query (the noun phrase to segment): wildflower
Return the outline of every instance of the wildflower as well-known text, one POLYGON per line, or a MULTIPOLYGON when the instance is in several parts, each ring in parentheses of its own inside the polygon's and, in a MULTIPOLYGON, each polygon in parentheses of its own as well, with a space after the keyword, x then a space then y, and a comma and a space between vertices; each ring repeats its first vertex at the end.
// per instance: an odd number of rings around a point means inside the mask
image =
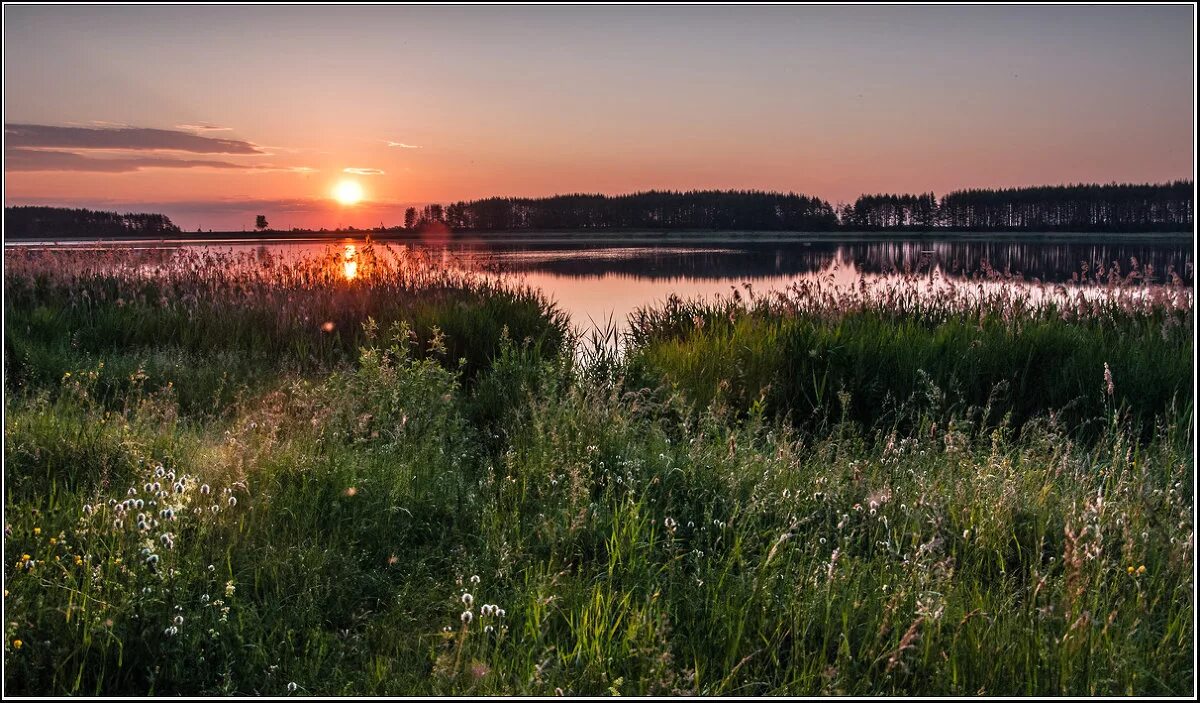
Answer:
POLYGON ((234 496, 230 496, 228 499, 228 505, 231 507, 236 506, 237 502, 237 500, 234 496))
POLYGON ((289 682, 287 685, 287 691, 290 693, 296 692, 299 686, 294 682, 289 682))
POLYGON ((1106 361, 1104 364, 1104 378, 1105 388, 1107 395, 1112 396, 1114 392, 1114 388, 1113 377, 1109 366, 1106 361))
POLYGON ((113 525, 115 529, 121 529, 123 526, 123 521, 119 519, 115 519, 113 522, 113 525))
POLYGON ((89 504, 85 504, 82 509, 84 514, 90 516, 93 511, 93 507, 89 504))
POLYGON ((464 593, 461 598, 462 603, 468 608, 472 607, 473 601, 473 596, 469 593, 464 593))
POLYGON ((133 496, 137 495, 137 491, 134 487, 130 487, 127 492, 127 495, 132 496, 133 496))
POLYGON ((184 490, 184 485, 181 481, 174 484, 174 492, 177 494, 181 494, 184 490))
POLYGON ((1127 573, 1131 575, 1135 573, 1135 568, 1132 566, 1128 566, 1127 569, 1127 573))
POLYGON ((352 497, 356 495, 357 491, 356 487, 351 486, 346 488, 344 492, 347 497, 352 497))
POLYGON ((494 630, 493 626, 489 625, 488 625, 484 627, 484 632, 486 633, 490 633, 494 630))
POLYGON ((19 639, 14 639, 12 642, 12 646, 14 650, 20 650, 23 646, 23 641, 19 639))
POLYGON ((173 620, 173 621, 176 625, 182 625, 184 621, 184 619, 182 615, 177 615, 173 620))
POLYGON ((460 619, 464 625, 469 625, 473 618, 472 612, 468 610, 461 613, 460 619))
POLYGON ((225 593, 226 597, 232 597, 236 590, 235 583, 231 580, 227 582, 225 589, 225 593))
POLYGON ((166 508, 159 513, 164 518, 168 520, 174 519, 174 511, 170 508, 166 508))
POLYGON ((151 553, 146 559, 146 563, 151 567, 156 566, 159 560, 159 555, 151 553))
POLYGON ((154 488, 153 484, 149 483, 145 483, 143 487, 143 492, 148 493, 153 492, 154 488))
POLYGON ((33 530, 34 535, 40 535, 41 533, 41 528, 36 526, 33 530))
POLYGON ((675 531, 677 524, 675 520, 669 516, 664 519, 664 525, 668 531, 672 533, 675 531))
POLYGON ((162 464, 158 464, 155 471, 155 476, 161 478, 165 473, 165 469, 162 464))
POLYGON ((220 508, 217 504, 213 504, 210 509, 213 514, 215 514, 219 512, 220 508))
POLYGON ((164 630, 164 635, 167 637, 173 637, 178 634, 178 627, 174 626, 170 626, 164 630))
POLYGON ((480 581, 480 577, 477 575, 472 575, 469 580, 473 584, 478 584, 480 581))
POLYGON ((138 499, 134 502, 134 506, 139 510, 141 510, 144 506, 144 502, 142 499, 138 499))
POLYGON ((1146 569, 1145 565, 1140 565, 1137 570, 1137 574, 1141 575, 1145 574, 1146 570, 1146 569))
POLYGON ((500 618, 504 618, 506 614, 506 611, 502 608, 496 608, 495 610, 495 614, 500 618))
POLYGON ((211 491, 211 487, 207 484, 203 484, 200 489, 201 495, 208 495, 211 491))
POLYGON ((173 549, 173 536, 169 533, 164 533, 160 539, 163 545, 168 549, 173 549))

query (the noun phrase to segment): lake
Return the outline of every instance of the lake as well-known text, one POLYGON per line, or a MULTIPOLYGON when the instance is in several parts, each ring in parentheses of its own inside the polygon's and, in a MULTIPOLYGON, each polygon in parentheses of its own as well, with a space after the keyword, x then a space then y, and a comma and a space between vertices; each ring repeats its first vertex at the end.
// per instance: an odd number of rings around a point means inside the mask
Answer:
MULTIPOLYGON (((601 237, 571 233, 528 235, 455 235, 453 239, 375 238, 376 250, 420 249, 451 266, 509 275, 547 293, 582 331, 612 323, 619 329, 635 308, 661 302, 673 294, 683 298, 720 295, 749 286, 756 293, 781 290, 798 281, 816 279, 844 286, 906 274, 962 280, 980 280, 1035 287, 1041 284, 1081 285, 1085 281, 1124 279, 1134 272, 1138 283, 1194 286, 1193 244, 1189 236, 1027 235, 1005 238, 978 234, 948 235, 934 239, 893 236, 847 236, 779 233, 739 234, 673 232, 668 234, 635 233, 601 237)), ((341 251, 350 272, 366 240, 348 237, 336 239, 282 240, 246 239, 50 243, 46 242, 6 242, 6 246, 79 248, 114 247, 162 250, 168 257, 173 250, 206 249, 220 251, 272 253, 287 258, 341 251)))

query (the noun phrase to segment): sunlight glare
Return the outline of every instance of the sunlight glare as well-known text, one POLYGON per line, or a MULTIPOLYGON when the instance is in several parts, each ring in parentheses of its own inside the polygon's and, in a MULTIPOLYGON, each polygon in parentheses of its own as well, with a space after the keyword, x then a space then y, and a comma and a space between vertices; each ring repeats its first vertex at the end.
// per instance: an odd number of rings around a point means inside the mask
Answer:
POLYGON ((345 180, 338 183, 334 188, 333 195, 336 200, 343 205, 353 205, 361 201, 364 196, 364 191, 360 184, 354 181, 349 180, 345 180))

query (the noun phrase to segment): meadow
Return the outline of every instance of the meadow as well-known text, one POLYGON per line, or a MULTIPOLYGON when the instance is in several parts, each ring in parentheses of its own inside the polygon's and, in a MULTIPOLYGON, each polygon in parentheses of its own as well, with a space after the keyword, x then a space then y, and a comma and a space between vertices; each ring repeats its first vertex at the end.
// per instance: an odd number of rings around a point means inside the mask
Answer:
POLYGON ((350 266, 339 252, 293 261, 263 255, 9 250, 5 263, 4 618, 5 693, 32 695, 800 694, 1185 695, 1194 690, 1193 292, 1183 285, 1150 287, 1127 275, 1034 289, 983 279, 965 284, 898 276, 885 285, 838 289, 812 281, 770 296, 745 291, 715 301, 674 300, 636 313, 620 353, 602 335, 580 338, 546 296, 506 281, 443 268, 410 249, 383 257, 367 246, 350 266))

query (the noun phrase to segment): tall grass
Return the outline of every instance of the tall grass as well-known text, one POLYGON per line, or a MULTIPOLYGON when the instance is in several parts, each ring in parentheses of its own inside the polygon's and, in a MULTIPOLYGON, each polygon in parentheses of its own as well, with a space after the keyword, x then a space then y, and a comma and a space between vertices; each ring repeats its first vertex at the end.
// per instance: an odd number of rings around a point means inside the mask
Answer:
POLYGON ((1190 287, 1111 286, 1106 288, 1020 287, 992 283, 975 285, 899 277, 880 284, 844 288, 806 281, 782 293, 760 296, 736 294, 713 300, 671 300, 664 306, 635 312, 629 334, 632 363, 642 384, 671 384, 702 409, 717 401, 745 411, 759 401, 771 411, 808 427, 846 415, 865 425, 911 426, 912 417, 924 412, 963 413, 975 408, 994 422, 1007 417, 1016 425, 1052 413, 1077 430, 1097 431, 1111 402, 1147 432, 1164 409, 1178 408, 1177 418, 1187 418, 1194 386, 1192 367, 1193 304, 1190 287), (1105 373, 1118 380, 1110 398, 1105 373))
MULTIPOLYGON (((557 334, 558 314, 533 294, 465 280, 444 287, 446 298, 494 314, 487 327, 446 322, 461 306, 425 319, 380 294, 328 355, 268 354, 270 339, 312 334, 301 322, 258 330, 203 317, 228 337, 188 342, 252 356, 214 411, 196 412, 183 398, 210 394, 210 380, 178 373, 172 387, 115 367, 114 354, 138 361, 179 343, 146 332, 167 320, 158 312, 123 318, 121 335, 74 352, 66 324, 31 335, 12 320, 66 319, 70 291, 96 290, 87 278, 63 283, 60 270, 11 300, 5 337, 63 350, 62 374, 22 365, 5 391, 5 689, 12 694, 896 694, 1186 694, 1193 689, 1193 436, 1190 398, 1137 387, 1113 349, 1126 349, 1137 364, 1171 363, 1192 332, 1190 306, 1132 302, 1075 311, 1022 309, 995 316, 947 311, 770 303, 673 304, 639 319, 626 357, 600 336, 589 353, 575 354, 557 334), (967 371, 961 338, 1003 346, 974 360, 1007 367, 1012 384, 1036 382, 1022 355, 1103 339, 1113 387, 1081 355, 1059 372, 1086 380, 1088 431, 1051 399, 1019 405, 940 386, 967 371), (817 421, 756 384, 791 363, 803 334, 862 359, 879 348, 884 369, 848 365, 825 383, 817 421), (917 387, 890 411, 859 412, 873 386, 853 370, 891 388, 917 387), (879 340, 892 327, 906 343, 879 340), (469 358, 466 343, 487 345, 469 358)), ((266 294, 251 286, 222 296, 223 311, 266 294)), ((1150 385, 1179 371, 1172 366, 1138 380, 1150 385)), ((95 311, 125 310, 109 297, 95 311)))
POLYGON ((497 353, 503 332, 517 341, 529 340, 542 353, 554 358, 567 342, 567 320, 536 291, 432 264, 419 250, 380 250, 370 244, 352 253, 332 248, 323 255, 286 259, 268 252, 248 253, 177 251, 165 253, 131 250, 74 251, 18 250, 6 252, 5 299, 5 357, 10 389, 54 387, 64 373, 104 363, 113 373, 104 376, 114 401, 130 387, 125 378, 144 375, 158 388, 172 382, 186 411, 220 410, 245 386, 255 387, 282 374, 322 372, 355 358, 357 348, 366 341, 363 325, 369 318, 384 326, 403 319, 421 342, 441 335, 451 364, 463 359, 468 380, 497 353), (353 261, 353 278, 347 278, 347 263, 353 261))

